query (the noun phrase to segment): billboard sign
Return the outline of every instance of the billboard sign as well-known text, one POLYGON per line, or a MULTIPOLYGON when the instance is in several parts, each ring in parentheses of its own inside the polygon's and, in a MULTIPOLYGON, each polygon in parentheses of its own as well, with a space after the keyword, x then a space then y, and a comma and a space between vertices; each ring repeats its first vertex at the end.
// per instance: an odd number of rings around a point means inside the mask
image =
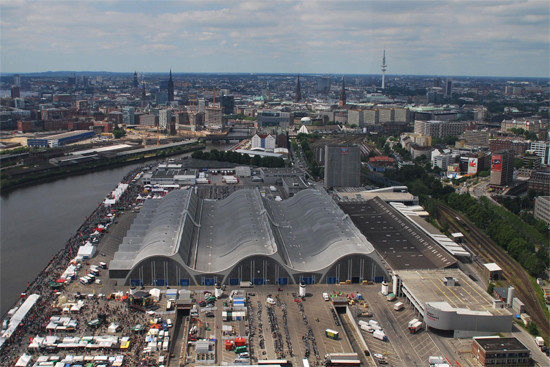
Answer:
POLYGON ((350 154, 349 153, 349 147, 342 147, 341 150, 341 154, 344 155, 350 154))
POLYGON ((477 173, 478 169, 478 158, 469 158, 468 161, 468 168, 467 173, 470 175, 474 175, 477 173))
POLYGON ((502 170, 502 155, 493 155, 491 162, 491 171, 497 172, 501 172, 502 170))

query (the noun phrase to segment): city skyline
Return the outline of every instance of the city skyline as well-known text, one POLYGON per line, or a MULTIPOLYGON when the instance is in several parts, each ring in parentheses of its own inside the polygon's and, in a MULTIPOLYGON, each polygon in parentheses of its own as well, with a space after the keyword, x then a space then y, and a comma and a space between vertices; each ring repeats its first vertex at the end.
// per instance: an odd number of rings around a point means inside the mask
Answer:
POLYGON ((388 75, 436 75, 526 77, 548 77, 550 73, 549 8, 546 1, 494 1, 489 4, 445 1, 384 2, 372 1, 276 1, 272 2, 240 1, 228 4, 221 1, 120 1, 51 2, 1 1, 0 73, 22 73, 66 70, 70 71, 159 72, 171 69, 175 73, 263 73, 380 74, 380 63, 385 48, 388 75))

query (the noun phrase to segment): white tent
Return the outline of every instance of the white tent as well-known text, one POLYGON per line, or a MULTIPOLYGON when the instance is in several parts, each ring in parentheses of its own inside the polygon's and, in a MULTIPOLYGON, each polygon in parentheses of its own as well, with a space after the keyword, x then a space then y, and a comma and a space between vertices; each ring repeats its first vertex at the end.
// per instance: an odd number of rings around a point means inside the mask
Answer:
POLYGON ((154 301, 156 302, 160 301, 161 293, 160 289, 156 288, 154 288, 149 291, 149 292, 153 298, 154 301))
POLYGON ((30 363, 31 359, 31 355, 25 353, 19 358, 15 365, 17 367, 25 367, 30 363))
POLYGON ((96 250, 96 246, 94 246, 91 244, 88 243, 84 245, 79 247, 78 254, 77 256, 84 258, 92 258, 95 254, 96 250))

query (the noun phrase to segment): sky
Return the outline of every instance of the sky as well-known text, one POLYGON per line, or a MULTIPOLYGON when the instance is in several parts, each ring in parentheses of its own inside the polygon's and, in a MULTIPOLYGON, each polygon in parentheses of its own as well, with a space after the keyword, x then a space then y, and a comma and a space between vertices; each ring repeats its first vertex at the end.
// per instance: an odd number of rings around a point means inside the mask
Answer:
POLYGON ((352 1, 328 0, 281 1, 275 0, 199 0, 195 1, 143 0, 69 0, 0 0, 0 73, 14 73, 60 71, 164 72, 170 69, 175 72, 379 74, 383 51, 386 50, 387 74, 546 77, 550 75, 550 4, 548 0, 501 1, 495 0, 381 1, 359 0, 352 1))

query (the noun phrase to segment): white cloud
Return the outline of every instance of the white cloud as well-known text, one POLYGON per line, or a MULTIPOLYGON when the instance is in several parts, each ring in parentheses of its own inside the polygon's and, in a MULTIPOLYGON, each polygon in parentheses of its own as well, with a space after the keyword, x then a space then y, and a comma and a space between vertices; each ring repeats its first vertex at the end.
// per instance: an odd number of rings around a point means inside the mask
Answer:
POLYGON ((16 1, 0 0, 0 33, 1 59, 4 70, 18 72, 63 69, 83 69, 95 65, 94 58, 101 57, 105 64, 125 65, 131 69, 139 52, 152 72, 165 67, 146 54, 158 52, 171 53, 188 69, 219 68, 220 64, 196 61, 205 56, 231 58, 227 65, 237 65, 242 69, 268 72, 277 70, 261 70, 270 65, 291 65, 300 73, 308 68, 308 64, 301 65, 299 61, 315 58, 317 67, 325 72, 368 73, 378 72, 380 56, 384 47, 388 50, 388 73, 439 73, 442 61, 456 65, 455 74, 467 73, 472 69, 463 65, 499 65, 500 69, 493 69, 494 74, 521 75, 527 72, 533 75, 547 75, 549 60, 549 7, 546 1, 344 1, 329 0, 317 1, 174 1, 16 1), (525 58, 525 65, 520 71, 501 63, 502 58, 518 56, 525 58), (278 60, 277 64, 258 62, 254 55, 271 55, 278 60), (29 70, 7 70, 24 64, 29 70), (20 63, 30 53, 39 57, 20 63), (40 59, 58 63, 46 66, 40 59), (355 59, 365 60, 358 64, 355 59))

